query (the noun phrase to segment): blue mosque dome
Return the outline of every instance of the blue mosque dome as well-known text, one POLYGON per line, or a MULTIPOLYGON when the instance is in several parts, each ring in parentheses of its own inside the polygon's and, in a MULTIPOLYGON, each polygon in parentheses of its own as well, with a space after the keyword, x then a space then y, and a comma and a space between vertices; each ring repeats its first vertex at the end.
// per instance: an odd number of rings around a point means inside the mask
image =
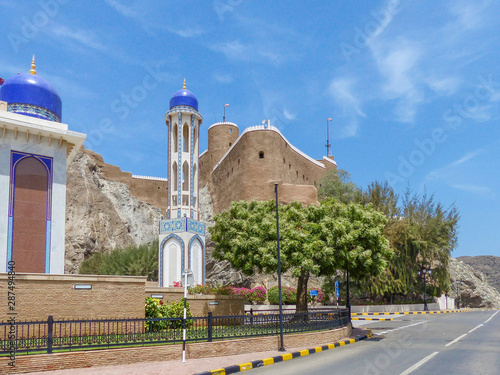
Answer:
POLYGON ((184 81, 183 89, 179 90, 175 92, 170 100, 170 110, 174 107, 179 105, 188 106, 192 107, 198 111, 198 101, 195 95, 191 91, 186 89, 185 79, 184 81))
POLYGON ((30 73, 18 74, 10 78, 6 79, 2 86, 0 86, 0 100, 7 102, 7 111, 57 122, 61 122, 62 116, 62 103, 60 97, 54 87, 47 81, 36 74, 34 56, 30 73))

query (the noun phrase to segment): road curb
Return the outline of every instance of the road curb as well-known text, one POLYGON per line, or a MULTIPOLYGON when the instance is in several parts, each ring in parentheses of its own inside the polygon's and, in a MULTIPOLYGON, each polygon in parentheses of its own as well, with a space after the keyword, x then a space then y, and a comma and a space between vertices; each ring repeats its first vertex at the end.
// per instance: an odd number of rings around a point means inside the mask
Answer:
POLYGON ((260 360, 240 364, 217 369, 216 370, 201 372, 194 375, 224 375, 236 373, 281 362, 317 353, 324 351, 333 349, 357 342, 372 337, 372 332, 368 329, 369 333, 355 337, 356 338, 342 340, 326 345, 321 346, 296 352, 288 353, 281 355, 260 360))
POLYGON ((351 316, 367 316, 372 315, 376 316, 383 315, 410 315, 427 314, 431 315, 433 314, 437 314, 456 313, 465 312, 468 310, 438 310, 436 311, 423 311, 391 312, 384 312, 362 313, 351 313, 351 316))
POLYGON ((359 321, 392 321, 395 319, 393 318, 370 318, 358 317, 354 317, 350 319, 352 320, 359 321))

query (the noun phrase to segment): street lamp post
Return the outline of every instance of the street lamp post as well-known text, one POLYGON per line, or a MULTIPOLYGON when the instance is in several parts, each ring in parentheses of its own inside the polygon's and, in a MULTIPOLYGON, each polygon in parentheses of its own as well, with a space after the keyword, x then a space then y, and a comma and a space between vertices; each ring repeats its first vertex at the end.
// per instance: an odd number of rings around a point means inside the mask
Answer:
POLYGON ((432 270, 424 267, 421 271, 418 272, 419 275, 423 277, 424 283, 424 311, 428 311, 427 299, 426 290, 426 279, 428 274, 429 276, 432 272, 432 270))
POLYGON ((278 198, 278 184, 276 181, 275 185, 276 207, 277 234, 277 247, 278 259, 278 279, 279 301, 279 312, 280 334, 280 346, 279 351, 285 351, 284 347, 283 330, 283 319, 282 300, 281 277, 281 270, 280 247, 279 224, 278 198))
POLYGON ((193 274, 191 270, 192 269, 186 269, 182 275, 184 278, 184 302, 183 325, 183 347, 182 362, 185 363, 186 361, 185 357, 186 347, 186 330, 187 308, 187 300, 188 288, 193 282, 193 274))

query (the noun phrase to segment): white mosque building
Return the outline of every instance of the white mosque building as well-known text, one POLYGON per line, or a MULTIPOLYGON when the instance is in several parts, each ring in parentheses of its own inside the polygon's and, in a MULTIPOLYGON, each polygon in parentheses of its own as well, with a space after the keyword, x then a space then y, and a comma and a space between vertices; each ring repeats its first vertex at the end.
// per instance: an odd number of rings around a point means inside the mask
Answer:
POLYGON ((61 122, 62 118, 62 102, 56 90, 45 80, 36 74, 34 56, 30 73, 19 74, 0 82, 0 272, 7 272, 12 269, 16 272, 56 274, 64 274, 65 234, 66 170, 85 139, 86 135, 68 130, 68 125, 61 122))
POLYGON ((170 110, 164 115, 168 131, 168 198, 167 219, 160 222, 159 234, 159 287, 166 287, 171 286, 178 282, 182 282, 182 273, 188 269, 192 271, 194 279, 194 283, 203 285, 205 281, 205 224, 199 221, 199 132, 203 119, 198 110, 198 100, 192 92, 187 89, 184 81, 184 88, 174 93, 170 101, 170 110))

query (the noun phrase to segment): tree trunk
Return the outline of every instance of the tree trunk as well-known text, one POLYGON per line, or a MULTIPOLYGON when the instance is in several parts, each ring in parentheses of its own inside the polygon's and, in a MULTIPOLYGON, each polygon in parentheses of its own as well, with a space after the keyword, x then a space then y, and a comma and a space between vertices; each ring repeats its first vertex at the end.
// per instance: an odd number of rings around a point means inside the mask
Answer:
POLYGON ((309 272, 300 275, 298 279, 297 290, 297 295, 296 312, 307 312, 307 289, 309 276, 309 272))

